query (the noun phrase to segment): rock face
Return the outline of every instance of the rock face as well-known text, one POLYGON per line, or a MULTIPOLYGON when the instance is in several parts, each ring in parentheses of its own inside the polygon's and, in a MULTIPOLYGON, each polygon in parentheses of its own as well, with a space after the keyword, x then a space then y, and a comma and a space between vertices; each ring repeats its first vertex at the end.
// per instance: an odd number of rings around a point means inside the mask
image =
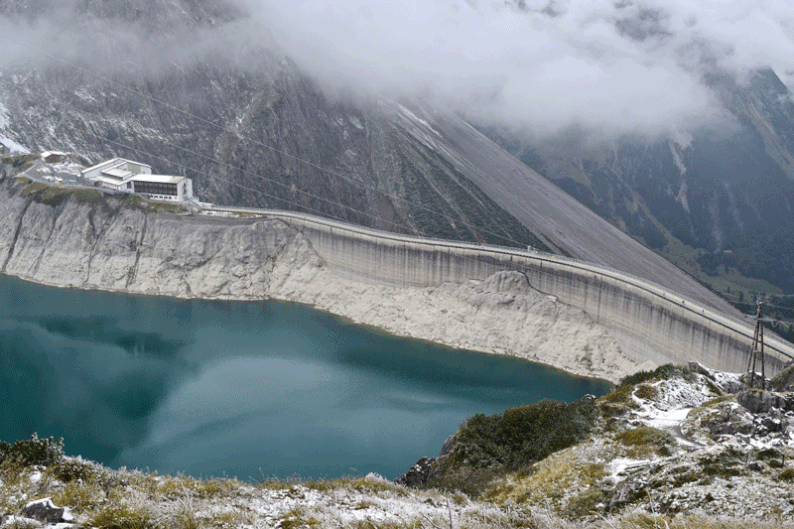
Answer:
POLYGON ((0 192, 0 212, 7 221, 0 228, 0 272, 52 285, 192 297, 255 299, 267 297, 276 266, 312 265, 311 251, 297 232, 276 221, 218 221, 152 214, 116 201, 109 201, 99 207, 72 199, 58 208, 27 199, 5 186, 0 192))
POLYGON ((575 373, 615 381, 638 368, 636 361, 630 360, 606 329, 596 324, 580 310, 563 304, 531 288, 524 274, 502 271, 483 281, 470 281, 464 284, 447 283, 435 288, 410 288, 366 283, 328 265, 313 249, 310 241, 300 231, 279 220, 263 218, 221 218, 198 215, 173 215, 148 212, 144 203, 95 195, 92 202, 70 194, 56 205, 38 202, 20 180, 9 176, 0 183, 0 215, 7 220, 0 227, 0 272, 55 286, 89 288, 168 296, 257 300, 271 298, 305 303, 402 336, 413 337, 477 351, 510 355, 547 364, 575 373))
POLYGON ((794 411, 794 395, 787 394, 783 395, 767 391, 751 390, 740 391, 737 395, 737 402, 750 412, 757 414, 764 413, 768 413, 773 410, 777 410, 780 412, 785 412, 794 411))

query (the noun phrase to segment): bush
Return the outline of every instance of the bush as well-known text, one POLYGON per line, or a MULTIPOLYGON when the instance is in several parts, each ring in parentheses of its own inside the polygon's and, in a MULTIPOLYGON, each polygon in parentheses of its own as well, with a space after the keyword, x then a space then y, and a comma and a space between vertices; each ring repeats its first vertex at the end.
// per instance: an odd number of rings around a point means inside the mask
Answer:
POLYGON ((772 380, 770 385, 772 390, 781 392, 794 390, 794 365, 792 365, 777 374, 772 380))
POLYGON ((4 442, 0 442, 0 464, 7 461, 15 462, 24 466, 43 465, 48 466, 56 463, 62 460, 63 456, 63 438, 56 441, 51 437, 40 439, 35 432, 29 440, 18 441, 13 444, 4 442))
POLYGON ((652 450, 662 456, 667 456, 671 455, 671 447, 676 445, 675 438, 668 432, 651 427, 646 426, 623 431, 616 436, 616 440, 628 447, 633 447, 646 448, 652 450))
POLYGON ((495 464, 513 470, 526 466, 575 443, 585 437, 595 422, 597 415, 593 401, 579 401, 569 404, 548 400, 543 400, 535 404, 510 408, 500 415, 487 416, 482 414, 475 415, 465 422, 456 436, 458 442, 454 447, 451 457, 460 463, 479 468, 486 468, 495 464))
POLYGON ((636 397, 646 400, 655 400, 658 396, 658 389, 654 386, 646 384, 640 384, 636 389, 634 393, 636 397))
POLYGON ((95 479, 98 473, 94 466, 90 463, 73 460, 62 459, 49 468, 50 473, 57 479, 65 483, 79 480, 84 481, 95 479))
POLYGON ((596 487, 590 487, 570 499, 564 512, 566 516, 576 519, 591 515, 599 511, 597 505, 605 503, 606 499, 605 494, 601 490, 596 487))
POLYGON ((666 380, 682 376, 687 372, 685 368, 679 367, 672 364, 665 364, 652 371, 641 371, 625 377, 621 380, 618 386, 633 386, 647 381, 656 380, 666 380))

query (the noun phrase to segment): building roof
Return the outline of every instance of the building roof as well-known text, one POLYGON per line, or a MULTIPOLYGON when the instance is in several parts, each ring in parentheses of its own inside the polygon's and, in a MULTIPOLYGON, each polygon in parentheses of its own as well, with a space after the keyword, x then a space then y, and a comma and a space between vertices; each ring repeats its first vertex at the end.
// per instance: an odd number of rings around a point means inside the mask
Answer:
POLYGON ((118 167, 114 168, 102 171, 103 175, 109 176, 117 178, 124 180, 129 178, 133 173, 125 169, 118 167))
POLYGON ((114 186, 119 186, 123 185, 123 181, 117 178, 109 176, 101 175, 91 180, 93 181, 97 181, 114 186))
POLYGON ((105 161, 85 169, 80 172, 83 174, 93 170, 100 169, 104 171, 112 169, 128 163, 134 164, 143 167, 148 167, 151 171, 151 167, 150 165, 121 158, 113 158, 113 159, 105 161))
POLYGON ((147 174, 140 174, 132 177, 131 180, 136 181, 158 183, 166 183, 177 184, 186 178, 182 176, 163 175, 147 174))

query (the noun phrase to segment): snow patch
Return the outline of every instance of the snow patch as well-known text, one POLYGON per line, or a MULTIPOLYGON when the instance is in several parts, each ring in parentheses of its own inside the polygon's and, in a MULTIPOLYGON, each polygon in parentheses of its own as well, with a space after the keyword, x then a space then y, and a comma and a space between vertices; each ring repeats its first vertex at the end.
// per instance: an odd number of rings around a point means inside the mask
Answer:
POLYGON ((432 127, 427 121, 422 119, 417 116, 411 111, 402 105, 397 104, 397 106, 403 114, 413 121, 421 123, 424 127, 428 129, 438 136, 440 137, 442 135, 432 127))
POLYGON ((674 161, 682 177, 685 175, 687 170, 680 152, 679 147, 672 142, 670 142, 669 147, 674 161))
POLYGON ((0 131, 4 130, 10 125, 10 121, 8 115, 8 111, 6 107, 0 102, 0 131))
POLYGON ((676 201, 680 203, 685 210, 689 213, 690 211, 687 195, 688 188, 686 182, 687 181, 682 181, 679 191, 676 197, 676 201))
POLYGON ((25 147, 11 139, 10 138, 0 137, 0 143, 7 147, 13 153, 30 154, 31 151, 25 147))
POLYGON ((607 470, 610 474, 608 478, 612 480, 613 483, 619 483, 623 478, 626 470, 637 467, 649 465, 649 461, 630 458, 616 457, 609 462, 607 466, 607 470))

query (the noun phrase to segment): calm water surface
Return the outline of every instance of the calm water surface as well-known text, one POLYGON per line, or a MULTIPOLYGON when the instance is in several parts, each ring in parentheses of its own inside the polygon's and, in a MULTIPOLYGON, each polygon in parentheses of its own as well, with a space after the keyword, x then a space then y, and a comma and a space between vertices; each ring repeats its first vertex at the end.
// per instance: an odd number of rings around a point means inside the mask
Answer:
POLYGON ((239 302, 188 300, 49 288, 0 275, 0 439, 10 441, 32 435, 64 437, 66 451, 115 467, 123 465, 172 473, 237 476, 243 479, 276 476, 329 477, 376 472, 393 479, 423 455, 434 455, 465 418, 479 412, 496 413, 513 406, 546 398, 571 401, 587 393, 600 394, 608 390, 608 383, 571 377, 553 369, 517 360, 455 350, 415 340, 395 338, 295 304, 279 302, 239 302))

